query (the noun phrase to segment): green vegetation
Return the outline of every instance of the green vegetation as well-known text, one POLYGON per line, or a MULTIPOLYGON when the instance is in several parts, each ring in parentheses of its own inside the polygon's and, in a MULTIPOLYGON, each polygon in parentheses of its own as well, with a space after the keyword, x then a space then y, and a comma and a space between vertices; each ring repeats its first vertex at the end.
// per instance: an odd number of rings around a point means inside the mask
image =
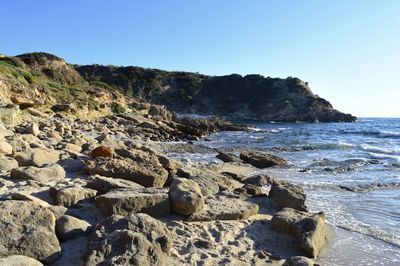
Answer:
POLYGON ((125 113, 126 111, 126 109, 120 104, 116 102, 113 102, 111 105, 111 110, 115 113, 119 114, 121 113, 125 113))

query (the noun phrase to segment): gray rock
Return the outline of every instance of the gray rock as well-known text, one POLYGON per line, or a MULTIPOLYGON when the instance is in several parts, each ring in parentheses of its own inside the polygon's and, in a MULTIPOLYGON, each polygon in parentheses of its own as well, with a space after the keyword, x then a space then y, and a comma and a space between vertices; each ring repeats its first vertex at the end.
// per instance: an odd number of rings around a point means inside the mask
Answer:
POLYGON ((89 236, 86 253, 86 265, 156 265, 169 265, 168 261, 168 257, 172 243, 172 236, 164 224, 146 214, 141 213, 139 214, 133 214, 125 217, 114 215, 102 221, 89 236))
POLYGON ((317 257, 325 243, 325 216, 323 212, 312 214, 288 208, 284 208, 283 210, 275 214, 271 220, 271 228, 281 233, 294 236, 297 241, 299 246, 305 253, 311 257, 317 257))
POLYGON ((49 182, 51 181, 63 179, 65 176, 65 172, 63 168, 59 165, 58 164, 54 164, 46 167, 40 168, 32 166, 24 167, 20 167, 12 169, 10 175, 12 178, 24 180, 33 180, 41 182, 49 182))
POLYGON ((14 159, 10 157, 4 156, 0 156, 0 172, 6 172, 11 171, 13 168, 17 168, 18 166, 18 162, 14 159))
POLYGON ((299 256, 295 256, 286 260, 284 264, 281 266, 312 266, 316 265, 314 262, 309 259, 305 257, 299 256))
POLYGON ((113 190, 103 195, 96 197, 96 205, 105 216, 109 216, 113 214, 126 215, 133 213, 143 212, 155 217, 163 216, 169 214, 171 209, 170 202, 167 190, 163 189, 147 188, 139 189, 119 189, 113 190))
POLYGON ((192 180, 181 178, 175 179, 172 183, 170 187, 169 194, 171 205, 173 211, 179 214, 186 215, 190 215, 197 211, 200 211, 204 206, 204 198, 200 189, 200 188, 196 182, 192 180))
POLYGON ((88 234, 90 230, 91 225, 87 222, 83 220, 67 215, 62 215, 56 222, 56 232, 58 236, 62 241, 66 241, 72 239, 82 236, 84 236, 88 234))
POLYGON ((43 264, 37 260, 23 255, 13 255, 2 258, 0 258, 0 265, 9 266, 43 266, 43 264))
POLYGON ((272 185, 269 193, 269 197, 273 199, 279 206, 283 208, 287 207, 302 211, 307 211, 307 208, 305 204, 306 199, 306 195, 304 191, 301 187, 288 183, 283 184, 274 184, 272 185))
POLYGON ((45 148, 35 148, 33 149, 16 153, 14 157, 18 162, 20 166, 32 166, 41 167, 47 164, 52 164, 56 163, 59 159, 59 154, 57 151, 45 148))
POLYGON ((228 163, 229 162, 240 162, 240 158, 238 158, 235 154, 231 153, 225 152, 220 151, 216 156, 216 157, 224 162, 228 163))
POLYGON ((240 154, 240 159, 241 159, 245 162, 250 164, 258 168, 266 168, 271 167, 277 165, 285 165, 288 163, 284 159, 277 156, 254 150, 249 150, 251 151, 242 151, 240 154))
POLYGON ((55 218, 52 212, 46 208, 34 204, 30 202, 24 201, 7 200, 0 203, 0 257, 15 255, 24 255, 38 260, 42 262, 49 263, 53 262, 59 257, 60 247, 54 230, 55 226, 55 218))

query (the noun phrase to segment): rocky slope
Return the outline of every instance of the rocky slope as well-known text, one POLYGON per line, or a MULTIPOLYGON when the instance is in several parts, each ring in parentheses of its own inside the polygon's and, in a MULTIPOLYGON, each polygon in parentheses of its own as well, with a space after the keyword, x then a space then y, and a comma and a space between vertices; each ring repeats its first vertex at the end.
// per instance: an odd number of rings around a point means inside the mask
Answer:
POLYGON ((110 111, 122 112, 129 108, 132 101, 146 102, 164 105, 170 110, 180 113, 193 113, 205 115, 212 115, 232 119, 254 119, 267 121, 348 122, 355 121, 355 117, 348 114, 344 114, 334 109, 329 102, 313 94, 306 83, 296 78, 279 79, 253 75, 242 76, 235 74, 224 76, 208 76, 194 73, 182 72, 170 72, 154 69, 148 69, 137 67, 125 67, 94 65, 79 66, 69 64, 59 57, 44 53, 30 53, 14 57, 0 56, 0 101, 4 103, 14 103, 23 108, 35 106, 49 107, 58 103, 67 103, 73 112, 94 111, 105 114, 110 111))

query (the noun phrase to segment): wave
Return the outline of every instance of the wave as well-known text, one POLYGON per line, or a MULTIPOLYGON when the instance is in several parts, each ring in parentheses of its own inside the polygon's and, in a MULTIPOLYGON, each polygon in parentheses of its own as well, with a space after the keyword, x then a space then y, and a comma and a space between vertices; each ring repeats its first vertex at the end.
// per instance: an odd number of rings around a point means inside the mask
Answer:
POLYGON ((396 131, 378 130, 340 130, 339 133, 342 134, 362 135, 369 136, 373 136, 381 138, 400 138, 400 131, 396 131))
POLYGON ((353 185, 349 185, 327 184, 328 183, 320 184, 303 184, 302 187, 306 189, 310 189, 317 190, 315 189, 324 190, 342 191, 349 192, 354 192, 358 193, 369 192, 379 190, 391 190, 400 189, 400 183, 394 182, 385 183, 381 182, 373 182, 375 183, 363 184, 353 185))

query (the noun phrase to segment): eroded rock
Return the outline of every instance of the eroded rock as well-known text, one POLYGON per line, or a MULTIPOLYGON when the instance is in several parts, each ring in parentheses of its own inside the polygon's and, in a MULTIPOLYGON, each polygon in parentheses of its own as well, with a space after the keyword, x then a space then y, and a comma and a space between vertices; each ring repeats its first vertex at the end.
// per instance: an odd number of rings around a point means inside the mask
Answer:
POLYGON ((173 211, 179 214, 186 215, 190 215, 196 212, 201 210, 204 206, 204 198, 200 189, 200 188, 196 182, 192 180, 181 178, 174 180, 171 185, 169 192, 169 196, 171 201, 171 206, 173 211))

